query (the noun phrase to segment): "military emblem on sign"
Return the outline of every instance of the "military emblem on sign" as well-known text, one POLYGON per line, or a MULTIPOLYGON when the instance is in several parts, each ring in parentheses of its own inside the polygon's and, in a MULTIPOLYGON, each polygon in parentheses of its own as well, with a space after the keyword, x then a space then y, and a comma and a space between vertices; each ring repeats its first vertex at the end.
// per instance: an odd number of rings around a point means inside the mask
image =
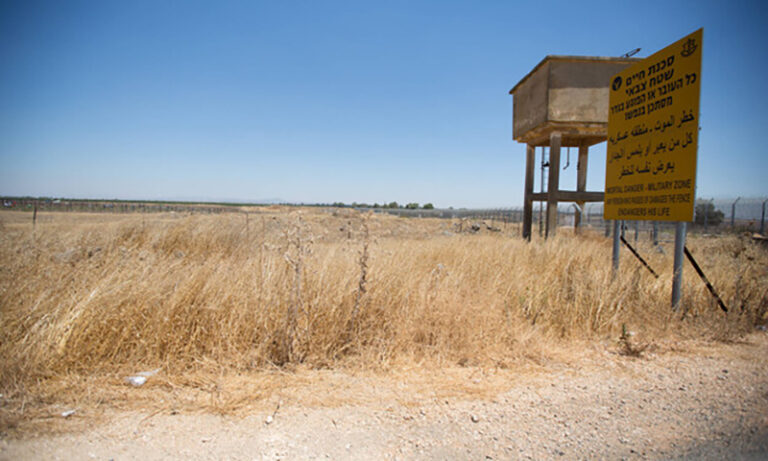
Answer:
POLYGON ((613 81, 612 84, 612 89, 615 91, 619 90, 622 84, 622 80, 621 76, 616 76, 613 81))
POLYGON ((681 53, 682 57, 688 57, 692 55, 696 50, 698 46, 695 39, 691 38, 689 38, 683 45, 683 49, 681 53))

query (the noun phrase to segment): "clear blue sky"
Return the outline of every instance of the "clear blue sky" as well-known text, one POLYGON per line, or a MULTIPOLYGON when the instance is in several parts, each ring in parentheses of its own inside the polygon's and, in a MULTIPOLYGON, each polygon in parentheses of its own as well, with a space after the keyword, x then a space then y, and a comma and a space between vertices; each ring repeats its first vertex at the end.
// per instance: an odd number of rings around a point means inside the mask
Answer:
MULTIPOLYGON (((18 195, 137 199, 279 199, 295 202, 430 202, 443 207, 504 207, 522 205, 524 147, 512 140, 512 98, 506 92, 547 54, 618 56, 638 46, 645 57, 702 26, 704 31, 698 183, 698 197, 768 195, 768 155, 762 145, 768 127, 766 45, 768 34, 768 3, 760 1, 534 2, 492 1, 208 2, 177 1, 63 2, 1 1, 0 18, 0 195, 18 195)), ((605 148, 592 148, 588 189, 603 190, 605 148)), ((575 168, 562 173, 563 187, 575 188, 575 168)))

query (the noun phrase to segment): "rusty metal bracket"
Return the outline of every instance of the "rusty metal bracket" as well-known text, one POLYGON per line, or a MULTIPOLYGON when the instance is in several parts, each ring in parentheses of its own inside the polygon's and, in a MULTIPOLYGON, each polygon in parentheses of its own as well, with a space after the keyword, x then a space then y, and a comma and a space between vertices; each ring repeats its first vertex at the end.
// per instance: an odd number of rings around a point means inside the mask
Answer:
POLYGON ((630 251, 642 264, 645 267, 650 271, 653 276, 657 279, 660 277, 640 255, 626 240, 622 234, 620 237, 621 241, 630 251))
POLYGON ((696 261, 686 246, 684 248, 684 253, 687 258, 692 265, 699 276, 705 284, 709 291, 712 295, 717 301, 719 306, 723 311, 727 313, 728 309, 717 293, 712 285, 709 281, 696 261))

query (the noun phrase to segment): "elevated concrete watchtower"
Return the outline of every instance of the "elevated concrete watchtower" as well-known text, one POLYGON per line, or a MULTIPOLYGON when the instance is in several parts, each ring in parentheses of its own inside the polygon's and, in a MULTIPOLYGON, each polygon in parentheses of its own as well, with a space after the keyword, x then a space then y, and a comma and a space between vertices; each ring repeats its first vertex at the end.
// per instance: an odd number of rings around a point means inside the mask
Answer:
MULTIPOLYGON (((532 223, 532 201, 547 201, 546 235, 554 235, 557 227, 557 201, 576 202, 582 210, 585 202, 603 202, 604 192, 586 192, 587 162, 589 146, 606 141, 609 101, 609 85, 612 76, 636 62, 636 58, 589 57, 584 56, 547 56, 509 91, 513 96, 513 139, 527 144, 524 206, 523 237, 530 240, 532 223), (559 191, 560 147, 578 147, 577 191, 559 191), (550 146, 548 185, 547 192, 535 194, 533 190, 535 150, 539 146, 550 146)), ((581 213, 577 211, 575 225, 579 225, 581 213)))

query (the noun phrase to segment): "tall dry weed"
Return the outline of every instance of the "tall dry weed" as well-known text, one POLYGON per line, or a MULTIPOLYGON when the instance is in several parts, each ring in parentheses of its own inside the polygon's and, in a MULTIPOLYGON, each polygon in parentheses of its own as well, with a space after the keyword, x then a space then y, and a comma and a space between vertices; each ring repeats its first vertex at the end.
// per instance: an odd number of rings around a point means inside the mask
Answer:
POLYGON ((38 221, 34 241, 28 225, 6 218, 0 236, 0 381, 6 389, 54 376, 160 367, 169 375, 193 372, 243 371, 302 362, 310 366, 386 367, 399 361, 511 367, 519 358, 545 358, 550 345, 577 339, 618 339, 625 324, 647 340, 666 337, 733 338, 765 321, 768 304, 767 250, 738 235, 715 239, 691 238, 690 247, 732 311, 724 315, 691 270, 686 270, 684 284, 685 317, 670 310, 671 257, 642 244, 639 249, 661 276, 656 280, 626 252, 616 279, 610 269, 610 242, 599 236, 562 236, 549 241, 526 243, 513 234, 443 235, 450 222, 352 214, 343 216, 309 212, 302 214, 254 214, 254 226, 239 215, 123 217, 99 220, 85 215, 58 215, 38 221))

